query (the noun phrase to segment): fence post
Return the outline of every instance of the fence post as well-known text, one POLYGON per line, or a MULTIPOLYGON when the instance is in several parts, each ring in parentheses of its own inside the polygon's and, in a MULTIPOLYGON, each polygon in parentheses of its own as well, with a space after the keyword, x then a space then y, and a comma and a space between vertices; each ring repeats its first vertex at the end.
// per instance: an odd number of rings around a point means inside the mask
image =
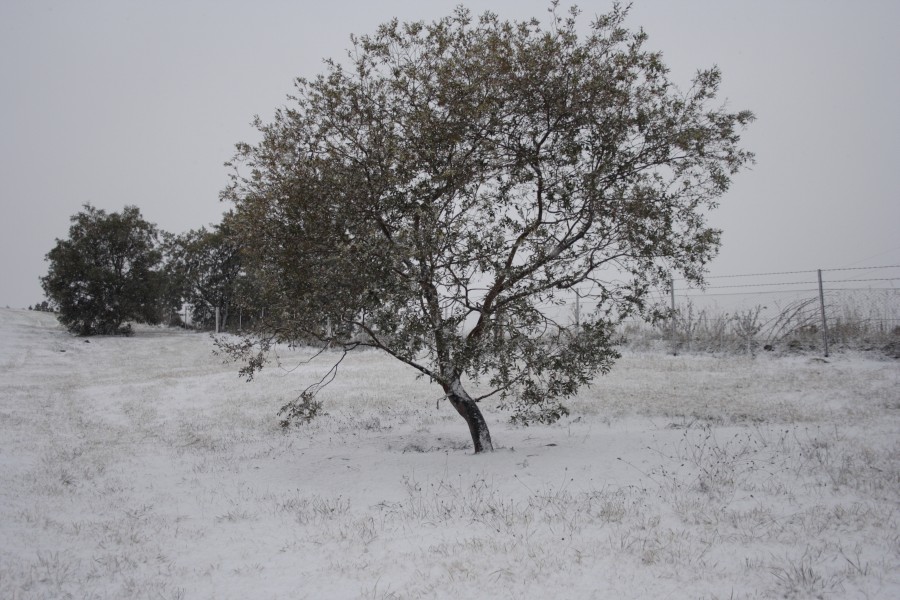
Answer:
POLYGON ((824 296, 822 274, 822 270, 819 268, 818 273, 819 296, 820 302, 820 306, 824 352, 825 357, 829 357, 828 335, 824 296))
POLYGON ((674 277, 671 277, 670 282, 671 306, 671 340, 673 356, 677 356, 676 324, 675 307, 674 277))
POLYGON ((215 309, 215 330, 216 334, 218 334, 220 330, 220 308, 217 306, 215 309))

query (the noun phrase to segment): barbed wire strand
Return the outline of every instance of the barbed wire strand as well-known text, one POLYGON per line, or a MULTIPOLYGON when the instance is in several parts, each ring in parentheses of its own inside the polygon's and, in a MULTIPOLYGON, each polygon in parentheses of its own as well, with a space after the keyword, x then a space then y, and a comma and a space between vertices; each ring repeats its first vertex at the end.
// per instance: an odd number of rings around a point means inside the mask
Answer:
POLYGON ((822 269, 823 272, 845 271, 860 270, 887 269, 900 268, 900 265, 881 265, 883 266, 861 267, 848 267, 842 268, 822 269))
MULTIPOLYGON (((795 281, 793 282, 763 283, 761 284, 749 284, 718 286, 708 286, 702 289, 723 289, 768 287, 772 287, 796 285, 815 285, 818 281, 795 281)), ((841 283, 849 283, 891 281, 900 281, 900 277, 894 278, 874 278, 854 279, 832 280, 827 280, 824 282, 830 284, 841 283)), ((675 292, 698 289, 701 288, 676 288, 675 292)))
MULTIPOLYGON (((740 278, 754 277, 773 276, 789 275, 811 273, 816 273, 818 269, 810 270, 798 270, 792 271, 770 272, 741 274, 719 275, 706 277, 706 279, 717 279, 740 278)), ((821 269, 822 273, 829 272, 863 270, 892 269, 900 268, 900 265, 880 265, 868 267, 855 267, 835 268, 821 269)), ((675 279, 676 282, 685 280, 682 279, 675 279)))

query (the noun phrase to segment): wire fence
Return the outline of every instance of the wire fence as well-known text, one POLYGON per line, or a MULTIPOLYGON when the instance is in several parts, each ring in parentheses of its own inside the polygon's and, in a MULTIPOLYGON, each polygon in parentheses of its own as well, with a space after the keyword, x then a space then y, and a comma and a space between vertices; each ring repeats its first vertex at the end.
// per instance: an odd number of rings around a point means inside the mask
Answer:
MULTIPOLYGON (((831 347, 847 346, 863 348, 890 347, 889 353, 900 359, 900 265, 873 266, 718 275, 707 277, 705 288, 690 287, 686 281, 675 279, 670 288, 657 290, 650 303, 668 317, 651 322, 638 318, 626 319, 620 323, 620 333, 633 344, 667 348, 676 353, 680 351, 753 351, 782 347, 821 352, 827 356, 831 347)), ((537 307, 563 327, 588 319, 599 306, 590 294, 579 295, 572 292, 537 307)), ((245 311, 239 307, 231 312, 229 326, 242 330, 263 317, 265 310, 245 311)))
MULTIPOLYGON (((668 346, 674 353, 682 350, 773 349, 779 346, 821 351, 827 356, 830 349, 837 346, 874 347, 892 346, 891 352, 896 354, 900 345, 900 264, 878 266, 766 272, 711 276, 703 289, 691 287, 683 280, 675 280, 671 289, 658 291, 654 300, 658 307, 667 311, 670 318, 651 324, 639 319, 628 319, 621 324, 626 336, 668 346)), ((597 305, 590 300, 573 298, 565 303, 569 320, 578 320, 580 315, 588 315, 597 305)))

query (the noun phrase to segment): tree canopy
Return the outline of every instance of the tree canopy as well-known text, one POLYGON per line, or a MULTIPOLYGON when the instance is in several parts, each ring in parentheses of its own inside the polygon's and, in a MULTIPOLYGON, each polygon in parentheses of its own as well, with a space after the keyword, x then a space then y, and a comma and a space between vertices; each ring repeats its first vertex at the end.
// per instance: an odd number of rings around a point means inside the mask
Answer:
POLYGON ((157 270, 162 255, 156 247, 158 232, 154 225, 144 220, 137 206, 127 206, 119 213, 109 213, 86 204, 81 211, 72 216, 68 239, 59 240, 46 257, 49 264, 48 274, 40 279, 45 294, 58 308, 58 319, 70 331, 79 335, 114 334, 123 332, 122 325, 128 321, 158 323, 160 315, 159 296, 162 275, 157 270))
MULTIPOLYGON (((463 8, 434 23, 387 22, 373 34, 354 39, 346 61, 327 61, 325 72, 312 80, 298 79, 290 105, 277 111, 271 123, 256 122, 263 139, 257 144, 239 144, 231 184, 222 194, 236 206, 235 226, 270 316, 250 341, 232 348, 249 360, 246 372, 253 374, 271 343, 313 339, 345 350, 362 345, 381 349, 437 383, 468 424, 476 452, 493 447, 477 401, 494 394, 522 420, 553 420, 566 412, 561 402, 614 363, 613 326, 623 316, 651 313, 650 293, 677 274, 697 284, 720 244, 720 232, 708 226, 705 215, 728 189, 732 176, 754 158, 739 146, 741 129, 754 119, 749 111, 732 111, 716 100, 721 77, 717 68, 699 71, 685 92, 670 82, 661 54, 645 50, 646 33, 625 28, 627 10, 617 7, 592 21, 585 35, 578 35, 578 10, 562 15, 554 2, 549 21, 508 22, 489 12, 477 18, 463 8), (575 323, 561 317, 558 303, 578 294, 596 308, 575 323), (465 388, 481 390, 475 398, 465 388)), ((309 391, 282 409, 286 422, 311 407, 309 391)))
POLYGON ((241 272, 241 263, 239 250, 230 231, 229 220, 227 215, 221 223, 208 230, 204 227, 178 235, 166 235, 165 248, 167 257, 166 272, 172 285, 179 290, 180 296, 191 305, 193 323, 208 328, 216 324, 215 312, 218 307, 222 328, 226 327, 231 310, 238 298, 238 283, 241 272))

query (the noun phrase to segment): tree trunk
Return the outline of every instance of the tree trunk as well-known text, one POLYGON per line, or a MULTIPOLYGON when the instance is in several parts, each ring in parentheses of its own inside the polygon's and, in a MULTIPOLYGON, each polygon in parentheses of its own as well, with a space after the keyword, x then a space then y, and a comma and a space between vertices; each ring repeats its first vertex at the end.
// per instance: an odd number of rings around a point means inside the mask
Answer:
POLYGON ((494 451, 488 426, 480 410, 475 402, 462 387, 458 379, 444 388, 448 399, 451 404, 467 423, 472 437, 475 454, 487 451, 494 451))

